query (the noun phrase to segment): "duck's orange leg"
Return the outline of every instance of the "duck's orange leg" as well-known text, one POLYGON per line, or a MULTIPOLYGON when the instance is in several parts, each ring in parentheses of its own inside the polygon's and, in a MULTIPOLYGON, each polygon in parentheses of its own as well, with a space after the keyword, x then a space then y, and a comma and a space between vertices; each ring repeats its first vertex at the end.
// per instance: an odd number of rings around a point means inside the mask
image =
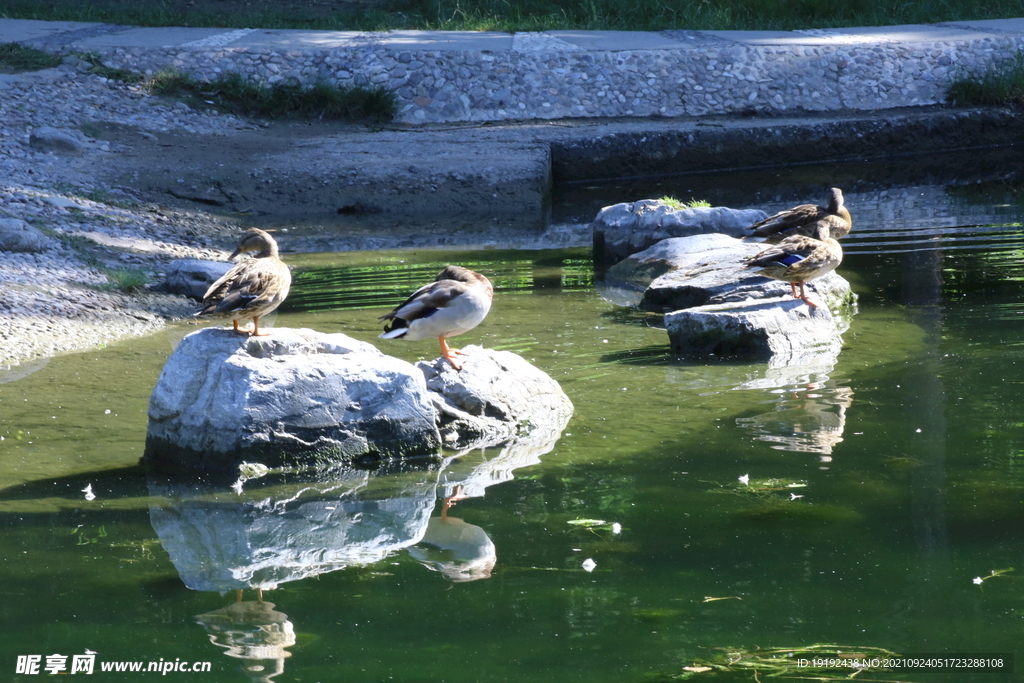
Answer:
POLYGON ((808 305, 813 308, 819 307, 809 299, 806 294, 804 288, 804 283, 800 282, 800 298, 808 305))
POLYGON ((270 336, 271 333, 268 332, 260 333, 258 328, 258 324, 259 316, 253 318, 253 330, 251 334, 253 336, 270 336))
POLYGON ((239 327, 238 319, 233 319, 233 329, 235 333, 243 334, 247 335, 251 334, 247 329, 243 329, 239 327))
POLYGON ((791 288, 791 294, 793 298, 800 298, 800 297, 797 292, 796 282, 790 282, 791 288))
POLYGON ((442 356, 457 370, 461 370, 461 365, 457 363, 454 357, 458 355, 463 355, 460 350, 451 348, 449 347, 445 338, 443 336, 438 337, 442 356))
POLYGON ((460 484, 461 485, 457 485, 452 495, 444 499, 441 514, 441 519, 447 519, 448 510, 458 501, 467 499, 469 496, 463 494, 464 486, 460 484))

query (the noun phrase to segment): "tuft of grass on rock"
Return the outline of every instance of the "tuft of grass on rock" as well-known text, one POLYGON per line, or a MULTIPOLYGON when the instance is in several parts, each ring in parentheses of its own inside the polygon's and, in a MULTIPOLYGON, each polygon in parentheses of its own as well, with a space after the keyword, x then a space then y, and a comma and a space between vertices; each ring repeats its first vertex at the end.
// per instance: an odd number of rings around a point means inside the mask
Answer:
POLYGON ((1018 52, 1014 59, 991 69, 980 78, 965 76, 956 79, 947 89, 947 98, 959 105, 1011 105, 1020 106, 1024 105, 1024 52, 1018 52))
POLYGON ((62 63, 62 58, 51 54, 15 43, 0 43, 0 70, 5 68, 15 72, 35 71, 55 67, 62 63))
POLYGON ((680 200, 672 196, 664 196, 657 200, 666 204, 671 208, 675 210, 681 210, 689 208, 710 208, 711 204, 705 200, 697 200, 692 198, 688 203, 680 200))
POLYGON ((381 87, 366 88, 357 86, 337 87, 320 80, 311 86, 292 84, 278 84, 266 86, 247 80, 238 74, 228 74, 211 81, 199 81, 189 76, 175 72, 161 72, 154 75, 148 84, 150 91, 155 94, 182 98, 198 106, 209 105, 221 110, 243 115, 270 118, 280 118, 292 116, 337 120, 372 120, 380 122, 390 121, 397 114, 397 99, 391 91, 381 87))

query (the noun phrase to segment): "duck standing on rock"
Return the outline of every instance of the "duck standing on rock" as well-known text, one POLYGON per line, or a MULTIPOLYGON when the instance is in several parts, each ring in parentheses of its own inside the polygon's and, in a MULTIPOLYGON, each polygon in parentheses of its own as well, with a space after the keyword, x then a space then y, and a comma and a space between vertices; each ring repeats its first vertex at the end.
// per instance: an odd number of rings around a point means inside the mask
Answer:
POLYGON ((844 203, 842 191, 838 188, 831 188, 828 203, 825 207, 808 204, 801 205, 778 213, 749 227, 753 236, 762 237, 769 243, 777 243, 790 236, 799 235, 810 237, 816 237, 818 226, 825 226, 829 231, 831 238, 841 239, 849 233, 852 227, 852 218, 844 203))
POLYGON ((256 252, 253 258, 242 261, 230 269, 226 274, 211 285, 205 294, 200 310, 194 315, 220 319, 232 319, 235 332, 255 336, 266 336, 270 333, 260 333, 258 327, 259 318, 275 310, 287 297, 292 280, 289 268, 279 257, 278 245, 272 236, 263 230, 252 228, 245 232, 238 247, 229 258, 233 259, 245 252, 256 252), (252 331, 239 328, 239 321, 253 320, 252 331))
POLYGON ((818 225, 816 238, 798 234, 784 239, 779 243, 760 252, 746 262, 746 268, 759 268, 761 275, 790 283, 793 297, 801 299, 814 309, 818 306, 807 298, 804 288, 804 283, 822 276, 833 270, 841 263, 843 255, 841 246, 837 240, 831 237, 827 225, 818 225), (797 283, 801 291, 797 295, 797 283))
POLYGON ((380 319, 389 321, 380 337, 388 339, 401 338, 412 341, 435 337, 439 340, 442 356, 457 370, 462 369, 453 356, 461 355, 460 350, 449 348, 446 338, 467 332, 474 328, 486 317, 492 303, 493 288, 490 282, 484 275, 460 266, 449 265, 440 272, 435 281, 420 288, 405 301, 380 319))

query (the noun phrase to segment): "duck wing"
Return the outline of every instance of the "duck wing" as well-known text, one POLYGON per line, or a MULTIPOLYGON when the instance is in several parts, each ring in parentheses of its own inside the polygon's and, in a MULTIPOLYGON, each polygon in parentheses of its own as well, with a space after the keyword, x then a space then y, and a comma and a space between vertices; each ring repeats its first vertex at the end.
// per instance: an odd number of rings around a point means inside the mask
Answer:
POLYGON ((826 208, 811 204, 805 204, 783 211, 750 226, 753 236, 768 237, 793 231, 804 226, 810 226, 831 215, 826 208))
POLYGON ((822 241, 801 235, 794 235, 773 246, 758 253, 747 261, 747 267, 768 267, 781 265, 790 267, 810 257, 819 249, 825 246, 822 241))
POLYGON ((417 319, 428 317, 437 311, 450 305, 453 301, 467 292, 470 286, 463 282, 452 280, 439 280, 422 287, 415 292, 405 301, 390 312, 379 318, 383 320, 399 319, 410 322, 417 319))
POLYGON ((285 264, 264 259, 251 259, 237 265, 210 286, 205 295, 199 314, 240 312, 248 310, 275 299, 283 300, 289 290, 291 282, 291 274, 285 264))

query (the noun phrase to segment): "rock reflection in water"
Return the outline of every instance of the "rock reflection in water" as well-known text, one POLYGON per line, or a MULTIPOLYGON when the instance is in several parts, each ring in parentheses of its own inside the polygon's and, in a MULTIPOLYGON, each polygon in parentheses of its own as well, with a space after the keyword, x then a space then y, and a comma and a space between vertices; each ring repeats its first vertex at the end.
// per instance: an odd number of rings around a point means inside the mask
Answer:
POLYGON ((150 495, 165 500, 150 507, 150 521, 183 581, 191 590, 220 591, 253 588, 272 589, 281 583, 307 578, 349 566, 371 564, 420 539, 435 504, 438 464, 420 470, 391 472, 390 477, 357 469, 331 470, 331 481, 275 482, 273 476, 265 477, 259 489, 238 494, 223 486, 216 488, 152 478, 149 483, 150 495))
POLYGON ((772 443, 774 449, 799 452, 819 453, 819 462, 828 463, 834 446, 843 440, 846 418, 846 410, 852 403, 852 390, 848 387, 828 387, 811 385, 791 394, 784 394, 776 402, 771 411, 753 417, 737 418, 736 423, 753 433, 755 439, 772 443))
POLYGON ((335 468, 320 475, 322 480, 254 469, 233 483, 200 484, 150 475, 150 521, 184 584, 195 591, 236 591, 240 601, 196 618, 226 655, 246 660, 243 670, 253 681, 268 681, 283 672, 287 649, 294 641, 294 629, 286 616, 262 600, 262 590, 350 566, 375 563, 405 548, 410 556, 454 583, 489 578, 496 561, 496 548, 483 528, 448 515, 449 508, 458 500, 482 496, 487 487, 513 478, 512 470, 539 462, 542 455, 554 447, 568 418, 562 422, 521 436, 512 442, 493 446, 480 442, 475 448, 439 459, 400 462, 371 471, 335 468), (258 601, 241 601, 241 590, 255 588, 259 594, 258 601), (445 496, 439 515, 432 517, 440 488, 445 496))
POLYGON ((241 668, 251 681, 265 683, 284 672, 284 660, 292 655, 285 649, 295 644, 296 637, 293 625, 285 614, 274 609, 274 603, 264 602, 260 590, 257 600, 243 601, 240 589, 235 602, 227 606, 195 617, 196 622, 203 626, 213 644, 224 649, 224 655, 244 661, 241 668))

